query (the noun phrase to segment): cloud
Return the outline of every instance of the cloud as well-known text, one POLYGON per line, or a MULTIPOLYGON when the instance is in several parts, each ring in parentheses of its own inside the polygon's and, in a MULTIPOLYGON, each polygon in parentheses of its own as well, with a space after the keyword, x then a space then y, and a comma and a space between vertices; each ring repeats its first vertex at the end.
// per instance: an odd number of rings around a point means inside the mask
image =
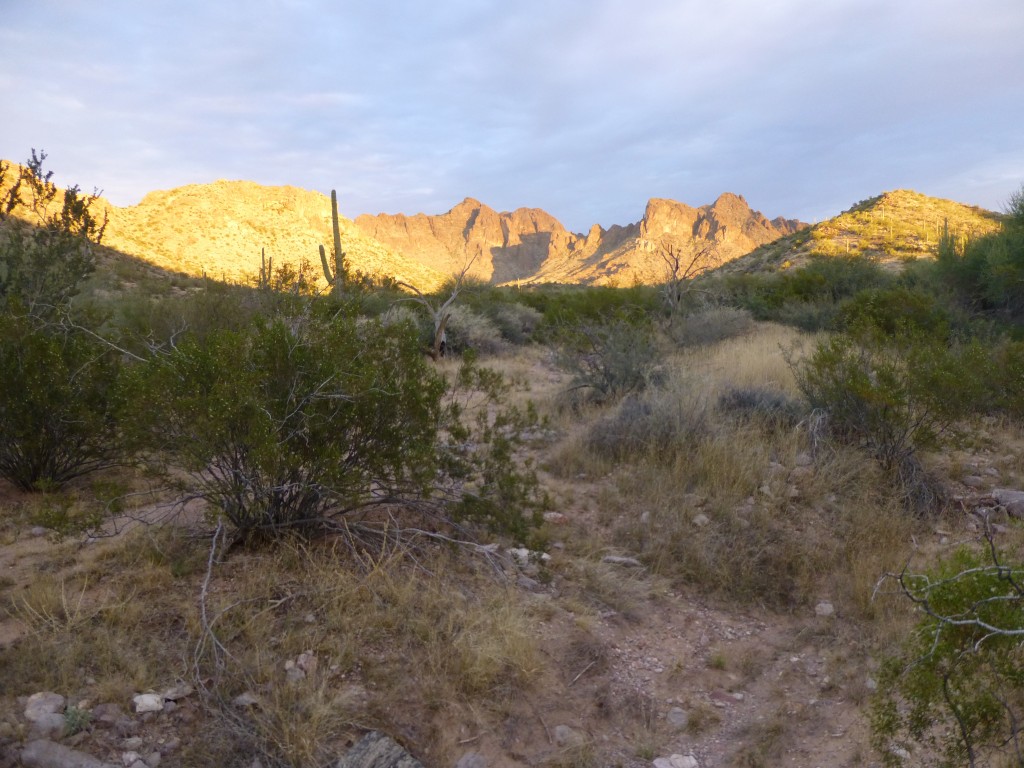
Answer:
POLYGON ((118 203, 135 202, 147 189, 228 177, 343 191, 345 211, 443 211, 469 194, 502 209, 525 205, 545 207, 575 230, 636 220, 649 196, 673 197, 694 204, 708 203, 728 188, 771 215, 822 217, 895 185, 948 190, 958 182, 980 205, 1002 200, 1020 183, 1000 175, 1019 172, 1019 128, 1024 122, 1024 17, 1017 0, 901 0, 783 0, 779 2, 666 0, 578 0, 507 3, 460 0, 438 4, 255 0, 243 6, 184 0, 141 4, 118 0, 87 8, 71 0, 41 0, 9 9, 0 38, 7 55, 0 65, 0 97, 19 108, 20 120, 0 123, 0 156, 22 157, 31 146, 45 146, 58 173, 86 185, 102 185, 118 203))

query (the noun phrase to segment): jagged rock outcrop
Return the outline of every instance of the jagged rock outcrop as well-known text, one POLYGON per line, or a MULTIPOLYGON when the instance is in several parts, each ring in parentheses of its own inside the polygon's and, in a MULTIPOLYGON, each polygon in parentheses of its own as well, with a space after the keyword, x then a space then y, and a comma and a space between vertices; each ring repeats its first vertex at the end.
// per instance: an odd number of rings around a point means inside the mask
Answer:
POLYGON ((424 260, 431 268, 453 274, 472 261, 471 275, 494 283, 529 282, 602 283, 613 282, 658 282, 664 279, 665 264, 660 254, 663 248, 693 248, 695 243, 713 245, 715 263, 723 263, 806 225, 780 218, 771 221, 758 212, 751 210, 743 198, 726 192, 711 205, 695 208, 675 201, 655 198, 649 201, 643 219, 637 223, 605 229, 595 224, 586 235, 571 233, 551 215, 539 209, 522 208, 512 212, 498 212, 469 197, 443 215, 361 215, 354 222, 364 234, 395 251, 424 260))

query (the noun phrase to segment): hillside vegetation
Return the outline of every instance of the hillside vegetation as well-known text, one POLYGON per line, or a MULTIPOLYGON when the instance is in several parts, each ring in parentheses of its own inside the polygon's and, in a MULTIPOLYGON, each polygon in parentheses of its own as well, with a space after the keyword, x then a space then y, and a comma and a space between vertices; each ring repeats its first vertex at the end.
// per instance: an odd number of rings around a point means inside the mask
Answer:
MULTIPOLYGON (((35 154, 26 167, 0 170, 0 487, 0 766, 41 764, 38 755, 139 766, 332 766, 383 733, 428 766, 714 766, 1011 765, 1021 764, 1024 495, 1024 191, 988 232, 965 236, 944 225, 934 257, 890 271, 871 254, 816 255, 802 266, 769 273, 707 273, 682 259, 661 285, 499 287, 464 274, 431 292, 410 294, 391 282, 346 278, 329 291, 276 260, 258 283, 167 275, 105 247, 104 203, 75 189, 56 190, 35 154)), ((906 229, 908 254, 925 234, 906 229)))
POLYGON ((723 271, 736 272, 768 271, 805 265, 812 256, 861 256, 894 266, 920 258, 935 258, 944 232, 960 242, 992 233, 998 229, 1002 217, 990 211, 948 200, 930 197, 910 190, 895 190, 860 202, 838 216, 813 225, 807 230, 789 235, 757 248, 747 255, 725 266, 723 271))

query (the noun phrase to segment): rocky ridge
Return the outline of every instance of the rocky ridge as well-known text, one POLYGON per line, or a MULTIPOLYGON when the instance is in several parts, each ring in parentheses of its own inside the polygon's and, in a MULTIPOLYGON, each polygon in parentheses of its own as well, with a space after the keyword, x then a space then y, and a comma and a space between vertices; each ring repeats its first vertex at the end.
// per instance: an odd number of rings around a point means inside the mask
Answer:
POLYGON ((687 252, 711 246, 712 262, 717 266, 807 225, 781 218, 771 220, 749 207, 743 197, 726 192, 711 204, 696 208, 669 199, 650 199, 640 222, 605 229, 595 224, 586 235, 568 232, 556 219, 540 209, 523 208, 501 213, 470 197, 442 215, 361 215, 354 223, 365 235, 400 253, 414 254, 450 275, 471 262, 470 275, 496 284, 521 283, 624 284, 662 282, 666 276, 663 251, 670 248, 687 252))
MULTIPOLYGON (((531 207, 503 213, 469 197, 442 215, 360 214, 354 221, 340 216, 341 243, 351 268, 372 275, 385 275, 429 291, 471 262, 470 276, 495 284, 524 283, 612 284, 657 283, 667 278, 663 250, 692 251, 711 245, 714 265, 725 263, 805 226, 796 220, 770 219, 751 209, 741 196, 725 193, 712 204, 696 208, 669 199, 650 199, 641 221, 604 228, 596 224, 585 234, 570 232, 550 213, 531 207)), ((321 279, 317 246, 332 243, 329 197, 293 186, 265 186, 249 181, 220 181, 148 193, 137 206, 117 207, 100 198, 96 204, 110 219, 102 242, 111 249, 170 272, 245 282, 252 281, 260 268, 261 250, 273 260, 274 267, 309 268, 311 276, 321 279)))

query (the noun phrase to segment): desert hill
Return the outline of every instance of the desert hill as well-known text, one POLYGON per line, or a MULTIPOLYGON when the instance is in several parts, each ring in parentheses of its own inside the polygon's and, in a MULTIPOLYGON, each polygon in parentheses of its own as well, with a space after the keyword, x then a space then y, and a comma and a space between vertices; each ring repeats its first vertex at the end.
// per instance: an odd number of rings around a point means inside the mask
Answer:
MULTIPOLYGON (((527 283, 622 284, 661 282, 667 276, 661 254, 667 247, 685 252, 712 244, 715 263, 725 263, 807 225, 780 218, 770 220, 750 208, 742 197, 726 192, 713 203, 697 208, 667 199, 650 199, 640 222, 606 228, 595 224, 587 234, 572 233, 543 209, 525 208, 501 213, 470 197, 441 215, 360 215, 353 221, 340 216, 341 241, 350 268, 366 273, 389 276, 429 290, 472 261, 471 276, 496 284, 527 283)), ((248 181, 222 181, 148 193, 138 205, 119 208, 100 198, 96 204, 110 219, 103 238, 105 246, 158 268, 187 275, 246 282, 259 272, 261 250, 273 259, 274 266, 299 268, 304 261, 319 278, 318 244, 331 244, 330 201, 323 194, 290 186, 270 187, 248 181)))
POLYGON ((896 267, 904 261, 935 256, 943 233, 947 227, 950 235, 959 239, 981 236, 993 232, 999 225, 1002 216, 996 213, 950 200, 932 197, 910 190, 893 190, 860 202, 837 216, 754 249, 748 254, 724 266, 722 271, 770 271, 803 264, 813 254, 829 256, 844 255, 862 255, 896 267))

